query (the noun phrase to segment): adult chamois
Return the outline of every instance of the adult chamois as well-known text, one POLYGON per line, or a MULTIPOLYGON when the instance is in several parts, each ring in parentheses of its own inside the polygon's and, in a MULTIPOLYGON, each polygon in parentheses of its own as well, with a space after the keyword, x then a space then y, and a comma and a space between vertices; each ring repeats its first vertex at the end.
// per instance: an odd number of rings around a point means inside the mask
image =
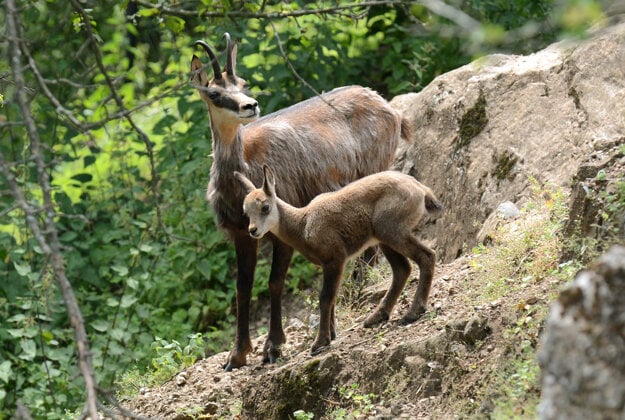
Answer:
MULTIPOLYGON (((207 197, 214 210, 219 227, 228 232, 233 240, 237 258, 237 318, 235 342, 224 368, 228 370, 245 365, 247 355, 252 349, 249 331, 249 308, 257 256, 258 240, 249 236, 247 230, 248 220, 241 210, 245 191, 232 172, 238 171, 254 182, 262 182, 264 164, 270 165, 282 182, 278 188, 279 195, 294 205, 303 206, 320 193, 336 190, 356 179, 388 169, 392 163, 400 138, 410 142, 411 135, 408 123, 382 98, 370 89, 358 86, 341 87, 260 118, 258 102, 249 96, 246 82, 235 74, 237 46, 226 32, 226 61, 223 73, 213 51, 204 41, 196 41, 208 55, 213 71, 213 78, 209 79, 199 58, 194 54, 191 63, 191 81, 207 105, 212 135, 213 162, 211 166, 207 197)), ((268 336, 263 349, 263 363, 274 363, 280 355, 280 346, 287 341, 282 327, 281 300, 285 278, 293 253, 293 248, 270 235, 273 246, 272 264, 269 281, 270 303, 270 322, 268 336)))
POLYGON ((334 311, 337 293, 345 266, 350 257, 357 255, 369 246, 379 244, 392 269, 393 275, 391 286, 376 309, 364 322, 366 328, 388 320, 410 274, 409 258, 418 264, 420 273, 419 284, 412 304, 403 319, 404 323, 413 322, 426 312, 426 306, 432 281, 436 259, 434 251, 420 242, 414 232, 425 215, 436 216, 441 212, 442 206, 430 189, 409 175, 393 171, 380 172, 357 180, 339 190, 318 195, 306 206, 299 208, 290 205, 276 195, 276 181, 271 169, 265 165, 264 182, 259 189, 246 177, 237 171, 235 175, 248 193, 243 202, 243 209, 250 221, 248 229, 250 235, 258 240, 268 233, 274 235, 323 269, 323 285, 319 296, 320 320, 318 333, 311 349, 313 355, 328 344, 336 337, 334 311))

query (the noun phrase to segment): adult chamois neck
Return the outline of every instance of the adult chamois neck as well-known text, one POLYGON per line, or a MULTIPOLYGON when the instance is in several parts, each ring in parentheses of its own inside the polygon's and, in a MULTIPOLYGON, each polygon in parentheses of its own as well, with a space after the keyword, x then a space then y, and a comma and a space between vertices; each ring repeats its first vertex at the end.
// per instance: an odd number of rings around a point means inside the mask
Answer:
POLYGON ((213 160, 210 172, 210 181, 208 186, 207 197, 212 204, 217 215, 218 223, 224 226, 232 224, 240 229, 244 229, 247 221, 242 212, 241 203, 246 193, 242 188, 240 183, 232 177, 233 170, 248 174, 249 168, 243 157, 243 145, 238 131, 225 142, 217 129, 212 129, 213 137, 212 142, 213 160))
POLYGON ((214 165, 219 167, 222 174, 229 177, 233 170, 237 170, 246 172, 246 166, 243 154, 243 142, 240 133, 240 129, 241 125, 214 124, 211 117, 212 148, 213 154, 214 165))

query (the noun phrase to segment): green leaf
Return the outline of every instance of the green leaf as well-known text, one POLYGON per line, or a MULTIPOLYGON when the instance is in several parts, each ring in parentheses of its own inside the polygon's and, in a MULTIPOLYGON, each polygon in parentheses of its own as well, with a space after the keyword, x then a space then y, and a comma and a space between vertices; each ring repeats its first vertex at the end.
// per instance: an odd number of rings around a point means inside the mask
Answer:
POLYGON ((109 328, 110 327, 109 323, 105 320, 99 319, 101 320, 96 320, 90 323, 90 326, 94 329, 99 332, 106 332, 109 328))
POLYGON ((96 159, 97 158, 93 155, 88 155, 83 158, 83 165, 85 168, 95 163, 96 159))
POLYGON ((80 173, 70 177, 73 179, 78 181, 82 183, 86 183, 92 181, 93 177, 91 174, 85 173, 80 173))
POLYGON ((147 244, 141 244, 139 247, 139 248, 142 252, 149 253, 153 250, 153 247, 151 245, 147 244))
POLYGON ((117 265, 110 267, 121 276, 123 276, 121 277, 127 276, 129 271, 127 266, 117 265))
POLYGON ((62 242, 69 243, 74 241, 78 236, 78 235, 76 232, 72 231, 66 231, 68 232, 64 232, 59 238, 62 242))
POLYGON ((54 335, 51 331, 47 330, 43 330, 41 334, 42 337, 46 343, 46 344, 50 344, 54 339, 54 335))
POLYGON ((36 344, 34 340, 24 340, 20 342, 20 345, 22 349, 22 353, 19 356, 19 358, 25 360, 30 361, 34 359, 36 355, 36 344))
MULTIPOLYGON (((7 322, 23 322, 29 318, 24 314, 16 314, 8 319, 7 322)), ((27 310, 29 308, 23 308, 27 310)))
POLYGON ((139 281, 132 277, 129 277, 126 281, 128 287, 134 290, 137 290, 139 287, 139 281))
POLYGON ((167 27, 171 30, 176 33, 179 33, 183 31, 185 26, 185 20, 179 17, 175 16, 166 16, 165 19, 165 23, 167 27))
POLYGON ((127 308, 133 305, 138 299, 136 296, 132 295, 124 295, 121 300, 121 305, 120 303, 121 308, 127 308))
POLYGON ((142 17, 149 17, 154 16, 159 14, 159 10, 156 8, 143 8, 145 9, 140 9, 137 14, 142 17))
POLYGON ((12 373, 11 365, 10 361, 5 361, 1 363, 0 364, 0 378, 4 383, 8 383, 12 373))
POLYGON ((26 333, 24 329, 9 329, 5 330, 7 331, 9 335, 15 338, 20 338, 26 336, 26 333))
POLYGON ((21 264, 16 261, 13 262, 15 268, 17 272, 20 276, 26 276, 31 273, 31 269, 29 265, 25 264, 21 264))

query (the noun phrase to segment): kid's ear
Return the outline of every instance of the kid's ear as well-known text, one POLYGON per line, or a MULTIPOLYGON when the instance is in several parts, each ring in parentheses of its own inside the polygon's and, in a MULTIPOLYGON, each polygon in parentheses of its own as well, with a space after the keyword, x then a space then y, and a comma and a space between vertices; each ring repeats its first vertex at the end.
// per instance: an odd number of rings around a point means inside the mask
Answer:
POLYGON ((255 185, 244 175, 238 171, 234 171, 234 175, 241 183, 248 194, 252 191, 256 189, 255 185))
POLYGON ((272 170, 269 166, 265 165, 263 167, 264 175, 263 190, 267 195, 271 196, 275 196, 275 178, 274 174, 272 170))

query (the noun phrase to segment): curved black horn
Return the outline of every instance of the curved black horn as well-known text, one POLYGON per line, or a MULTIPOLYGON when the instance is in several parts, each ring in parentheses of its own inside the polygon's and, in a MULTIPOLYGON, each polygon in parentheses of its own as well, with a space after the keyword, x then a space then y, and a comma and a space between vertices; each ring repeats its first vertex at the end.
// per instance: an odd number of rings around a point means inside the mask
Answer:
POLYGON ((232 43, 230 35, 227 31, 224 34, 224 38, 226 38, 226 58, 225 71, 227 75, 231 76, 235 76, 234 62, 235 58, 233 55, 234 44, 232 43))
POLYGON ((199 40, 194 43, 194 45, 198 45, 202 46, 210 58, 212 67, 213 67, 214 75, 215 80, 219 80, 223 78, 222 77, 221 70, 219 64, 215 55, 211 48, 203 41, 199 40))

